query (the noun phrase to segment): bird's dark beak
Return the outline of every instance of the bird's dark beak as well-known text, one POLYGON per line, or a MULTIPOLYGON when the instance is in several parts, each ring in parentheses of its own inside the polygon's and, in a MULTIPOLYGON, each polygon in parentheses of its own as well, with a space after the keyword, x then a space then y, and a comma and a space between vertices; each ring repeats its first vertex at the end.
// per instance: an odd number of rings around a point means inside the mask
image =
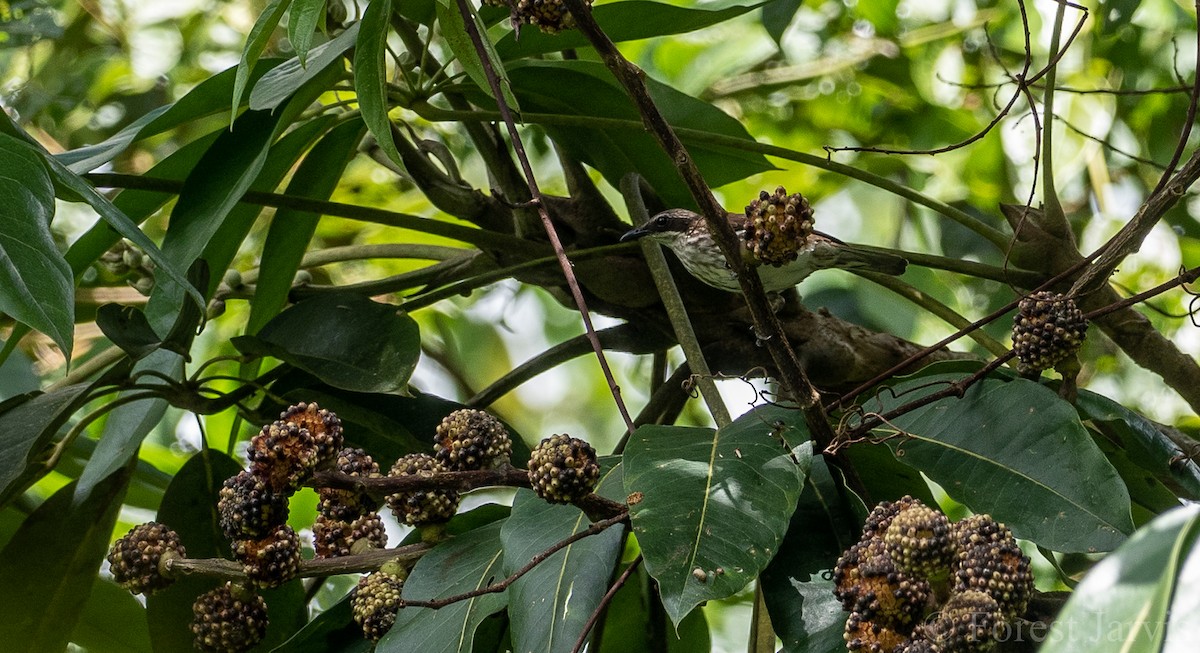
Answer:
POLYGON ((620 241, 621 243, 630 242, 636 240, 651 233, 645 226, 633 229, 621 236, 620 241))

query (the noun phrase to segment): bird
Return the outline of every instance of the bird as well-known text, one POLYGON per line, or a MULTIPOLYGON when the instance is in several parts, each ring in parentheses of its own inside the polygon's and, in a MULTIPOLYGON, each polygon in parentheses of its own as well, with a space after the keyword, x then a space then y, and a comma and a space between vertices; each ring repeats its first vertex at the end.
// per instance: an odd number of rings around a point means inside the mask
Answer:
MULTIPOLYGON (((811 224, 800 233, 794 259, 768 263, 758 259, 747 243, 746 230, 751 221, 743 214, 727 213, 727 218, 739 237, 741 254, 746 262, 756 266, 766 292, 777 293, 797 285, 815 271, 830 268, 873 271, 893 275, 903 274, 908 262, 903 257, 850 245, 811 229, 811 224)), ((711 286, 730 292, 740 292, 741 288, 736 275, 732 273, 721 250, 713 239, 703 216, 691 210, 676 208, 658 213, 642 226, 626 232, 619 240, 625 243, 646 237, 670 248, 691 275, 711 286)))

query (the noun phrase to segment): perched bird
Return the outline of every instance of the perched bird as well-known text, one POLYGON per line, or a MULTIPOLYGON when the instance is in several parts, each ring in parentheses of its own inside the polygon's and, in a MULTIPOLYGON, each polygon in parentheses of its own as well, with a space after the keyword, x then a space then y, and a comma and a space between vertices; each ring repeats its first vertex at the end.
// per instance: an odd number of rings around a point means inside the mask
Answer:
MULTIPOLYGON (((904 273, 907 262, 899 256, 858 248, 812 230, 811 211, 799 195, 780 197, 782 188, 772 197, 763 192, 764 201, 793 198, 792 203, 800 211, 793 211, 791 221, 798 223, 788 228, 786 211, 763 211, 753 203, 748 208, 756 220, 741 214, 728 213, 727 218, 740 238, 743 261, 756 266, 766 292, 778 292, 798 284, 816 270, 831 268, 866 270, 896 275, 904 273), (784 218, 778 221, 769 218, 776 214, 784 218)), ((731 292, 741 292, 739 282, 729 268, 721 251, 713 239, 703 216, 687 209, 670 209, 656 215, 644 225, 623 234, 621 243, 645 237, 669 247, 692 275, 711 286, 731 292)))

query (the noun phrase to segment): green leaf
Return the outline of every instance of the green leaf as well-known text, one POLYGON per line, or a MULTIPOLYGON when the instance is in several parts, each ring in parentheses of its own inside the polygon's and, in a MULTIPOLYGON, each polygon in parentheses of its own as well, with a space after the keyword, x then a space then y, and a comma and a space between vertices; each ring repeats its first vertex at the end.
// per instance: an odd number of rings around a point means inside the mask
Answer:
POLYGON ((302 56, 293 58, 281 64, 262 76, 252 89, 249 100, 250 110, 270 110, 276 108, 307 82, 316 77, 326 68, 335 64, 348 49, 354 46, 360 24, 354 23, 338 36, 312 50, 311 55, 305 64, 302 56))
MULTIPOLYGON (((579 541, 556 553, 512 584, 509 589, 509 611, 514 649, 532 653, 538 651, 549 653, 570 649, 607 590, 608 582, 621 550, 624 528, 618 525, 579 541)), ((534 556, 570 536, 589 527, 591 522, 576 506, 548 504, 530 490, 520 489, 517 493, 510 516, 501 531, 504 554, 504 573, 509 576, 528 563, 534 556)), ((622 496, 622 475, 618 467, 606 474, 597 490, 604 494, 622 496)))
MULTIPOLYGON (((606 611, 599 653, 627 653, 631 651, 654 651, 659 645, 653 639, 654 630, 664 630, 668 653, 691 653, 713 651, 712 643, 704 610, 693 610, 674 630, 651 626, 651 611, 660 612, 659 606, 650 607, 648 601, 658 601, 657 596, 649 596, 645 590, 653 585, 642 565, 615 595, 606 611)), ((623 565, 622 572, 627 565, 623 565)))
MULTIPOLYGON (((484 65, 475 44, 467 31, 467 25, 457 3, 453 1, 446 3, 440 2, 436 4, 437 15, 444 39, 469 77, 482 91, 495 100, 484 65)), ((486 28, 472 4, 468 2, 466 5, 470 13, 470 17, 482 41, 482 45, 493 72, 497 76, 503 99, 512 111, 519 112, 519 106, 501 59, 491 41, 486 28)))
POLYGON ((854 534, 859 522, 852 507, 843 500, 838 484, 821 458, 815 458, 787 533, 779 552, 759 577, 773 628, 784 644, 783 651, 790 653, 830 653, 844 650, 843 632, 847 614, 834 596, 831 574, 839 556, 857 540, 854 534))
POLYGON ((289 15, 288 30, 288 38, 297 54, 301 66, 307 66, 306 60, 312 40, 318 25, 325 16, 326 0, 296 0, 293 4, 289 15))
POLYGON ((798 10, 803 4, 803 0, 775 0, 762 4, 762 22, 764 27, 776 43, 780 43, 785 32, 798 10))
POLYGON ((48 393, 35 392, 10 399, 0 405, 0 489, 0 506, 5 505, 24 489, 38 469, 34 461, 67 420, 83 403, 91 384, 83 383, 63 387, 48 393))
MULTIPOLYGON (((1128 492, 1120 478, 1079 421, 1074 409, 1044 386, 1022 379, 986 378, 969 387, 961 398, 945 398, 890 420, 891 425, 907 434, 889 441, 905 463, 919 469, 944 488, 949 495, 978 513, 987 513, 1009 526, 1016 535, 1057 551, 1070 552, 1107 551, 1117 547, 1133 529, 1128 492)), ((906 380, 864 404, 865 409, 883 412, 899 406, 965 378, 967 374, 929 374, 906 380)))
POLYGON ((1194 651, 1197 621, 1195 609, 1200 603, 1200 553, 1195 545, 1200 530, 1200 507, 1189 505, 1166 513, 1135 533, 1127 542, 1093 568, 1078 586, 1056 619, 1040 649, 1044 653, 1114 653, 1132 651, 1194 651))
MULTIPOLYGON (((282 207, 275 212, 263 246, 260 262, 260 272, 246 328, 248 334, 256 334, 267 321, 279 313, 286 304, 293 280, 320 218, 320 214, 282 207)), ((309 152, 292 177, 286 190, 286 195, 314 199, 328 199, 336 187, 346 166, 355 155, 363 134, 363 124, 354 122, 346 122, 329 131, 309 152)))
POLYGON ((0 134, 0 312, 49 336, 70 361, 73 341, 74 315, 74 284, 70 267, 54 242, 50 226, 55 210, 53 185, 38 150, 7 134, 0 134))
POLYGON ((417 323, 392 305, 377 303, 357 295, 341 294, 322 294, 303 301, 284 311, 265 325, 256 336, 244 336, 234 339, 234 345, 243 353, 273 356, 310 373, 334 387, 361 392, 390 392, 403 388, 416 365, 420 349, 417 323))
POLYGON ((99 307, 96 312, 96 323, 105 336, 133 359, 137 361, 160 347, 162 340, 150 325, 143 311, 138 307, 109 303, 99 307))
MULTIPOLYGON (((623 90, 602 64, 588 61, 524 61, 510 65, 508 74, 527 121, 541 123, 549 135, 575 158, 599 170, 611 184, 618 187, 622 177, 631 170, 638 170, 670 205, 689 206, 693 201, 674 164, 645 129, 640 116, 623 90), (542 122, 536 114, 546 114, 542 122)), ((740 123, 711 104, 647 78, 646 82, 651 96, 672 126, 754 141, 740 123)), ((680 135, 709 184, 719 186, 774 168, 762 155, 711 145, 686 133, 680 135)), ((470 94, 482 107, 485 97, 470 94)))
POLYGON ((145 608, 130 592, 107 580, 100 580, 94 584, 92 591, 79 620, 71 636, 71 642, 83 648, 90 653, 148 653, 152 651, 145 608))
MULTIPOLYGON (((691 32, 732 19, 765 5, 772 6, 771 2, 721 8, 715 10, 684 7, 644 0, 626 0, 626 1, 596 6, 592 11, 593 16, 612 41, 621 42, 691 32)), ((497 42, 495 50, 503 60, 512 60, 566 50, 590 47, 590 42, 577 30, 565 30, 552 35, 533 28, 522 30, 517 40, 515 32, 510 32, 497 42)))
MULTIPOLYGON (((409 600, 427 600, 447 597, 485 587, 502 577, 503 552, 499 538, 504 521, 496 521, 441 543, 418 561, 404 585, 403 598, 409 600)), ((455 603, 435 611, 427 608, 407 607, 398 613, 395 625, 376 645, 376 653, 406 653, 414 650, 423 653, 469 653, 475 628, 488 616, 505 608, 508 603, 507 593, 501 592, 488 594, 455 603)))
POLYGON ((9 653, 63 651, 87 601, 109 542, 129 477, 129 468, 120 473, 111 475, 83 501, 75 501, 75 484, 65 485, 37 508, 25 521, 0 554, 0 584, 5 590, 0 596, 0 639, 9 653))
POLYGON ((242 102, 249 79, 252 70, 265 49, 271 37, 273 32, 291 3, 291 0, 271 0, 270 4, 265 8, 256 21, 249 34, 236 73, 232 94, 231 123, 237 115, 238 108, 242 102))
POLYGON ((392 0, 373 0, 363 13, 353 59, 354 86, 363 120, 385 154, 396 164, 403 165, 393 139, 391 123, 388 117, 387 79, 385 59, 389 21, 392 9, 392 0))
POLYGON ((317 616, 283 643, 271 650, 274 653, 371 653, 374 644, 363 637, 363 630, 353 619, 350 597, 348 596, 317 616))
POLYGON ((645 425, 633 434, 624 454, 626 492, 642 494, 642 499, 631 507, 631 519, 650 574, 658 581, 666 613, 676 625, 700 602, 730 597, 748 584, 774 557, 785 534, 811 460, 811 450, 802 447, 789 454, 777 437, 799 443, 807 440, 799 412, 774 406, 753 410, 721 430, 645 425))

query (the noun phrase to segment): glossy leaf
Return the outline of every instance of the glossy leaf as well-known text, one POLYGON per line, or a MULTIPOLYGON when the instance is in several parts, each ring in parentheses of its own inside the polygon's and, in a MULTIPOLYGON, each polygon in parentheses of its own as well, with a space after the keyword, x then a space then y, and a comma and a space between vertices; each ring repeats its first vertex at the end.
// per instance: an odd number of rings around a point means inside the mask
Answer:
MULTIPOLYGON (((585 61, 525 61, 509 66, 508 74, 527 120, 539 122, 537 114, 568 118, 560 125, 551 118, 543 122, 546 131, 574 157, 598 169, 612 185, 619 186, 621 177, 631 170, 638 170, 670 205, 689 206, 692 201, 673 163, 645 130, 640 117, 625 93, 602 64, 585 61), (617 123, 590 119, 618 119, 617 123)), ((646 79, 650 94, 672 126, 753 141, 740 123, 711 104, 692 97, 651 79, 646 79)), ((717 187, 774 168, 763 156, 715 146, 684 132, 680 136, 709 183, 717 187)))
MULTIPOLYGON (((579 541, 558 552, 516 581, 509 589, 509 613, 514 649, 530 653, 541 651, 548 653, 570 649, 608 588, 608 582, 621 550, 623 527, 618 525, 579 541)), ((530 490, 518 490, 511 514, 500 533, 504 551, 504 573, 509 576, 528 563, 534 556, 570 536, 589 527, 591 521, 576 506, 548 504, 530 490)), ((603 495, 622 497, 623 489, 621 469, 617 467, 606 473, 597 491, 603 495)))
MULTIPOLYGON (((889 441, 903 456, 901 460, 925 473, 952 497, 979 513, 988 513, 1009 526, 1017 536, 1061 552, 1111 551, 1133 531, 1129 496, 1123 482, 1084 429, 1072 407, 1043 386, 1021 379, 986 378, 968 388, 962 398, 944 398, 889 421, 907 435, 889 441)), ((948 383, 964 378, 965 374, 932 374, 905 380, 863 406, 868 410, 888 410, 944 387, 948 383)))
MULTIPOLYGON (((264 74, 252 88, 249 99, 250 110, 270 110, 276 108, 304 84, 317 76, 322 70, 338 61, 347 50, 354 46, 359 31, 360 23, 354 23, 338 36, 312 50, 306 62, 303 55, 288 60, 264 74)), ((293 21, 296 16, 293 10, 293 21)))
POLYGON ((288 38, 297 54, 301 66, 308 66, 307 58, 313 37, 318 26, 324 18, 326 0, 294 0, 289 16, 288 29, 288 38))
POLYGON ((392 10, 392 0, 375 0, 366 7, 360 22, 360 29, 353 58, 354 86, 364 123, 383 151, 395 164, 402 165, 399 153, 394 143, 388 111, 386 84, 387 79, 385 59, 389 21, 392 10))
POLYGON ((6 589, 0 596, 0 639, 8 653, 60 651, 66 648, 69 637, 83 610, 107 548, 129 477, 128 468, 122 473, 111 475, 83 501, 76 501, 74 484, 64 486, 31 513, 0 554, 0 583, 6 589))
MULTIPOLYGON (((643 0, 627 0, 622 2, 597 5, 593 10, 593 16, 612 41, 617 42, 636 40, 694 31, 729 20, 754 10, 761 6, 770 6, 777 3, 768 2, 739 6, 731 6, 713 10, 679 6, 643 0)), ((590 42, 577 30, 566 30, 550 35, 532 27, 521 31, 519 40, 514 32, 510 32, 497 42, 496 51, 503 60, 510 60, 572 49, 590 47, 590 42)))
POLYGON ((282 312, 263 327, 257 336, 245 336, 234 339, 234 344, 245 353, 273 356, 308 372, 334 387, 361 392, 390 392, 404 387, 419 358, 419 336, 416 322, 392 305, 377 303, 359 296, 344 294, 329 295, 323 294, 303 301, 282 312))
POLYGON ((36 457, 53 438, 74 411, 81 406, 91 385, 85 383, 71 385, 46 393, 37 392, 9 399, 0 405, 0 506, 7 504, 18 492, 22 491, 36 469, 30 469, 36 457))
POLYGON ((80 618, 71 636, 71 641, 91 653, 151 653, 151 647, 145 608, 133 594, 110 581, 102 579, 95 583, 80 618))
POLYGON ((265 49, 275 29, 290 5, 292 0, 271 0, 259 16, 249 34, 237 69, 232 93, 231 124, 237 115, 238 108, 242 102, 249 80, 250 73, 265 49))
POLYGON ((1195 544, 1200 531, 1200 507, 1193 505, 1170 511, 1138 531, 1124 544, 1092 569, 1078 586, 1056 619, 1040 651, 1047 653, 1114 653, 1130 651, 1190 651, 1195 649, 1196 631, 1187 629, 1197 624, 1196 616, 1182 613, 1182 609, 1199 605, 1200 591, 1194 581, 1200 579, 1200 553, 1195 544))
POLYGON ((624 454, 626 492, 641 494, 641 499, 631 506, 632 523, 650 574, 657 580, 668 617, 677 625, 699 603, 731 596, 751 582, 776 554, 786 532, 811 459, 811 450, 802 447, 788 453, 777 437, 799 444, 806 441, 798 411, 773 407, 753 410, 722 430, 644 425, 632 435, 624 454))
MULTIPOLYGON (((409 600, 427 600, 447 597, 485 587, 503 577, 503 552, 500 542, 500 534, 504 521, 497 521, 458 536, 440 544, 420 559, 411 572, 404 586, 403 597, 409 600)), ((455 603, 435 611, 427 608, 407 607, 399 612, 394 626, 380 641, 376 647, 377 653, 406 653, 413 650, 428 653, 469 653, 475 628, 488 616, 505 608, 508 603, 507 592, 487 594, 455 603)))
POLYGON ((74 283, 70 268, 54 241, 50 227, 55 212, 54 189, 39 152, 27 144, 9 135, 0 133, 0 312, 50 337, 69 361, 73 343, 74 313, 74 283))
POLYGON ((833 595, 832 570, 839 556, 857 540, 855 533, 859 521, 851 506, 843 500, 836 481, 822 458, 815 458, 787 533, 779 552, 759 577, 773 628, 784 644, 783 651, 790 653, 831 653, 844 650, 843 631, 847 614, 833 595))
MULTIPOLYGON (((438 2, 435 6, 439 23, 446 42, 469 77, 480 89, 490 97, 495 98, 486 73, 483 61, 472 39, 467 31, 467 25, 456 0, 448 2, 438 2)), ((498 80, 502 95, 509 108, 518 113, 520 109, 501 59, 472 3, 468 2, 465 5, 482 40, 483 49, 492 69, 498 80)))

